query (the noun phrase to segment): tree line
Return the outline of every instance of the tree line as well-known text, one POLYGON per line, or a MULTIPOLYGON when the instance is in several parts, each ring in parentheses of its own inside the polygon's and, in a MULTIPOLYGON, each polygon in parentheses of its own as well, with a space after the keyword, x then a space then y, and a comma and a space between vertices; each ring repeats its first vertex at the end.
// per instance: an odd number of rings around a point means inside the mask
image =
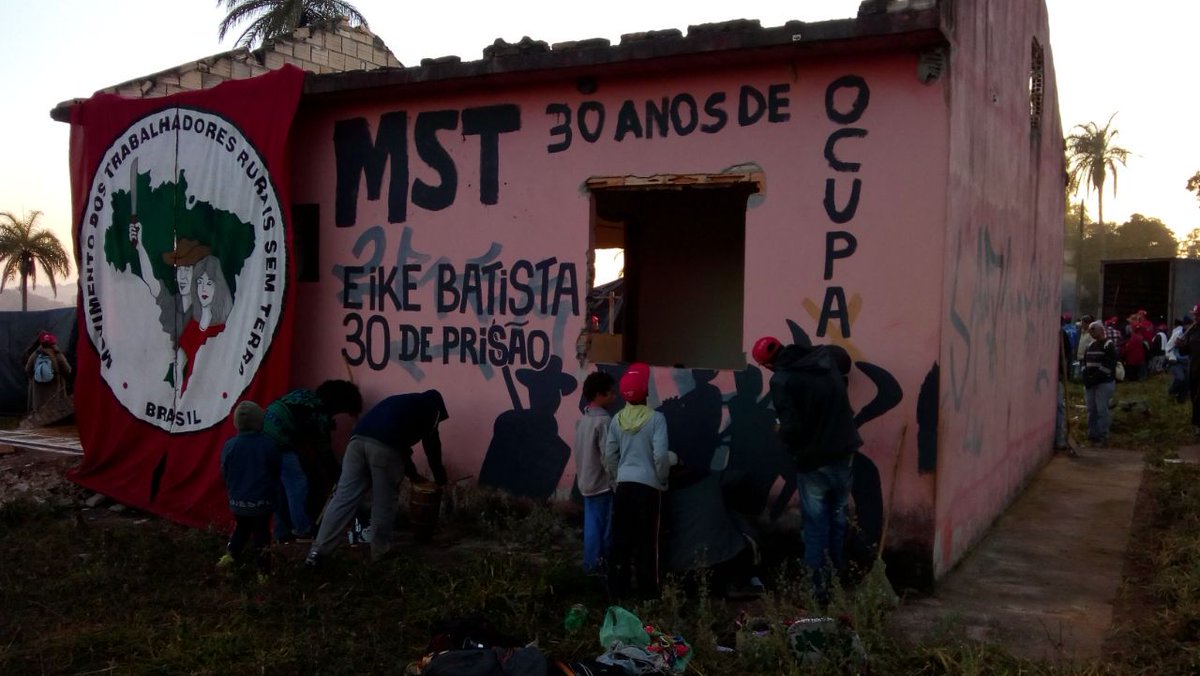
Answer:
MULTIPOLYGON (((1102 260, 1187 257, 1200 259, 1200 228, 1194 229, 1181 239, 1160 219, 1135 213, 1122 224, 1104 221, 1103 202, 1106 186, 1110 186, 1116 196, 1119 170, 1125 168, 1132 151, 1117 144, 1118 130, 1113 127, 1114 113, 1103 126, 1093 122, 1076 125, 1065 140, 1065 156, 1067 175, 1064 223, 1064 240, 1069 254, 1073 254, 1076 272, 1075 294, 1079 308, 1095 308, 1100 306, 1100 276, 1102 260), (1097 218, 1093 221, 1084 203, 1093 191, 1097 197, 1097 218)), ((1187 180, 1186 188, 1200 196, 1200 171, 1187 180)))

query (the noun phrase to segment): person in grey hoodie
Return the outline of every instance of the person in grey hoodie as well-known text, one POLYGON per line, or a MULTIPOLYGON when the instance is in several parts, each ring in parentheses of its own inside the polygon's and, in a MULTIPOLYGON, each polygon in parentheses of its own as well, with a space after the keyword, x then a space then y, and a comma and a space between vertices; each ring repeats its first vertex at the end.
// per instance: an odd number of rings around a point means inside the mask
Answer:
POLYGON ((612 419, 605 445, 604 464, 607 471, 616 481, 612 519, 612 543, 608 570, 609 593, 618 598, 629 595, 635 570, 638 595, 647 599, 659 597, 659 530, 662 493, 666 490, 671 461, 668 448, 667 425, 664 416, 646 406, 649 380, 649 366, 639 363, 632 365, 621 379, 619 389, 627 405, 612 419))
POLYGON ((583 542, 583 569, 589 573, 598 571, 602 563, 608 560, 611 543, 611 517, 613 494, 613 480, 603 467, 603 455, 611 419, 607 409, 616 402, 616 384, 611 375, 598 371, 588 375, 583 384, 583 394, 588 403, 583 415, 576 423, 574 448, 578 489, 583 497, 584 513, 583 542))

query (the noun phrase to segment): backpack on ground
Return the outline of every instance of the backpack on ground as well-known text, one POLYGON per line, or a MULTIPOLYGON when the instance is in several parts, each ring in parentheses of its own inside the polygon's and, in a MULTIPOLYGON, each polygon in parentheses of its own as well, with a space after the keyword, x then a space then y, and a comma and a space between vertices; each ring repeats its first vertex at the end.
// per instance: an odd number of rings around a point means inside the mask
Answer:
POLYGON ((33 367, 33 378, 36 383, 49 383, 53 381, 55 376, 55 371, 52 357, 40 351, 35 360, 33 367))

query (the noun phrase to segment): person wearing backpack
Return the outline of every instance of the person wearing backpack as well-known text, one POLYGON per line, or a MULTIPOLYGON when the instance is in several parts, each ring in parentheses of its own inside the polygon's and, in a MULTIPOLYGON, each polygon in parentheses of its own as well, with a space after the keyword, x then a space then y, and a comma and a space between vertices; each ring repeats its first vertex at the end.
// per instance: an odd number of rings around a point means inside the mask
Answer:
POLYGON ((65 379, 71 372, 71 368, 64 354, 57 346, 57 338, 45 330, 38 334, 36 347, 28 357, 25 366, 25 370, 29 378, 31 391, 31 411, 36 411, 46 404, 59 390, 65 390, 65 379))

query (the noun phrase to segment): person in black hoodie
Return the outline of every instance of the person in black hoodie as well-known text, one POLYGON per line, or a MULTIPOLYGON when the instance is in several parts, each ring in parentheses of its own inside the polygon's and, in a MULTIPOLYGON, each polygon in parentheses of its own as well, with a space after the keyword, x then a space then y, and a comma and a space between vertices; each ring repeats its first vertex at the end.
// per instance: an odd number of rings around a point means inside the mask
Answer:
POLYGON ((847 508, 851 491, 853 457, 862 443, 855 424, 846 384, 851 362, 849 355, 841 347, 792 345, 784 347, 778 339, 768 336, 756 341, 751 354, 758 364, 771 371, 770 390, 778 421, 778 432, 796 463, 802 514, 805 561, 811 572, 818 602, 828 602, 830 573, 839 573, 844 565, 844 545, 848 527, 847 508))

